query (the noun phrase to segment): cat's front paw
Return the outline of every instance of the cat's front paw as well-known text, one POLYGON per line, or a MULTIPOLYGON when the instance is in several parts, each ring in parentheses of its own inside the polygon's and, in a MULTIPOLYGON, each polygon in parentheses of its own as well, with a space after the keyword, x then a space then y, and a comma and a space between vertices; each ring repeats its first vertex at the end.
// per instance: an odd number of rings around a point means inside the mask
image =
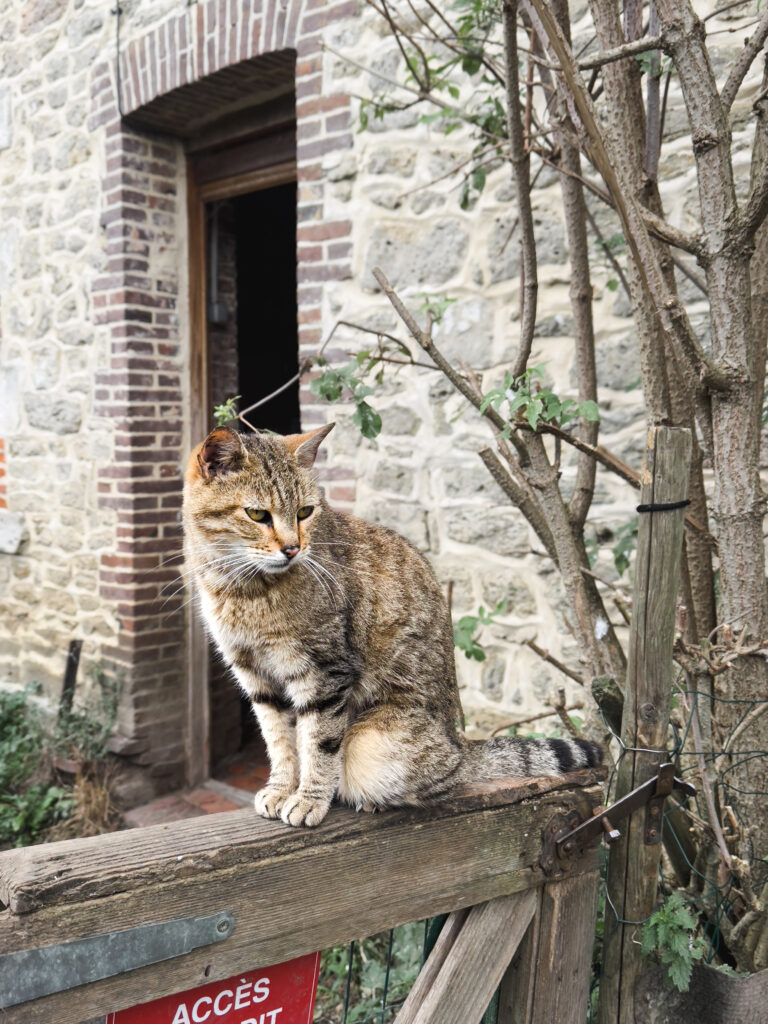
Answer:
POLYGON ((264 817, 274 819, 280 817, 281 811, 286 801, 291 795, 291 791, 281 787, 275 786, 267 785, 256 793, 254 800, 255 811, 264 817))
POLYGON ((330 806, 330 800, 303 797, 300 793, 294 793, 284 802, 280 816, 285 823, 295 826, 304 825, 310 827, 318 825, 325 817, 330 806))

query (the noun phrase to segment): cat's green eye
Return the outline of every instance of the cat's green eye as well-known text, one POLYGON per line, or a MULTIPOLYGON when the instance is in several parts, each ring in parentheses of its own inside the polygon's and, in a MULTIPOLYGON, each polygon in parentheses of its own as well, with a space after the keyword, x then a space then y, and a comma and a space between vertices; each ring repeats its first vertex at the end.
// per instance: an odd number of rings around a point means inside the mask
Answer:
POLYGON ((264 510, 249 508, 243 509, 252 521, 262 523, 267 523, 270 521, 271 517, 268 511, 264 510))
POLYGON ((303 520, 307 518, 311 515, 314 510, 314 506, 306 506, 299 509, 297 513, 297 520, 303 520))

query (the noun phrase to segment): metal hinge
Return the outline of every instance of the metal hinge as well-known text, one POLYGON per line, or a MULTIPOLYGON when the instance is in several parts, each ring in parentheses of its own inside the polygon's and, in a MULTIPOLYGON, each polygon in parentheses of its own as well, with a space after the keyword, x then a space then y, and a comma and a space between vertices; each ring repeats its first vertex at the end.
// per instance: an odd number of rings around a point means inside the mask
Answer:
POLYGON ((578 811, 555 815, 542 831, 543 847, 540 865, 545 874, 553 874, 562 869, 564 862, 579 858, 586 848, 603 836, 609 844, 620 838, 620 831, 614 827, 615 822, 642 807, 646 808, 644 839, 645 845, 653 845, 660 842, 663 806, 666 797, 674 790, 680 790, 687 796, 695 795, 696 791, 693 785, 675 776, 673 763, 660 765, 656 775, 617 801, 608 809, 598 807, 591 818, 583 820, 578 811))
POLYGON ((8 1007, 177 957, 197 948, 223 941, 231 935, 234 927, 234 916, 229 910, 205 917, 180 919, 158 924, 150 924, 59 944, 21 951, 0 956, 0 1008, 8 1007))

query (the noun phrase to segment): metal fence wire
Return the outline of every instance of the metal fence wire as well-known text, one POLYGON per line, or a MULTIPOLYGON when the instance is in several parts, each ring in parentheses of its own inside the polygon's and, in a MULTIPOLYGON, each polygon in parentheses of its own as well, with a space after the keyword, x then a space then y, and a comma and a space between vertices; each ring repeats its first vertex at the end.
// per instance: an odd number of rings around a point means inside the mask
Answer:
MULTIPOLYGON (((436 941, 448 915, 439 916, 400 926, 389 931, 325 951, 322 956, 314 1024, 386 1024, 393 1021, 436 941)), ((497 1016, 497 997, 493 998, 480 1024, 495 1024, 497 1016)))

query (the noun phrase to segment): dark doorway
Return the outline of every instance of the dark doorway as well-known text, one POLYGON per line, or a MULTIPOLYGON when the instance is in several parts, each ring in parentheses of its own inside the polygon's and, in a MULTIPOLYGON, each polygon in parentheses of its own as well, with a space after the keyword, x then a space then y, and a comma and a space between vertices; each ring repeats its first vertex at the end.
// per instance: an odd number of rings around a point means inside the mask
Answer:
MULTIPOLYGON (((296 183, 289 182, 206 204, 208 281, 207 328, 210 390, 213 407, 239 394, 237 405, 241 411, 278 390, 278 394, 246 415, 251 426, 283 434, 300 432, 299 387, 297 380, 281 390, 298 372, 298 337, 296 283, 296 183)), ((216 653, 211 651, 210 678, 210 761, 213 772, 226 771, 233 754, 259 741, 252 709, 216 653)), ((248 433, 248 426, 239 423, 239 429, 248 433)))
MULTIPOLYGON (((296 375, 298 366, 298 346, 296 280, 296 184, 289 183, 232 199, 236 253, 238 392, 241 396, 240 408, 245 408, 278 390, 296 375)), ((284 434, 300 432, 299 387, 296 382, 246 416, 253 426, 284 434)))

